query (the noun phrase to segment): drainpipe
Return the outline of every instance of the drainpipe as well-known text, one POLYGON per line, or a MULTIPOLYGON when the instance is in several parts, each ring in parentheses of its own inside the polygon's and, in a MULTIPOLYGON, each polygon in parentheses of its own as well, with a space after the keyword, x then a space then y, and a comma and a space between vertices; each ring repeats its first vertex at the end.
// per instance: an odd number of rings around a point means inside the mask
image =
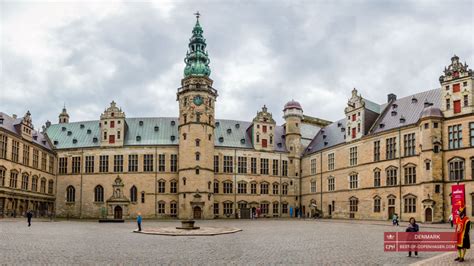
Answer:
MULTIPOLYGON (((83 197, 83 175, 82 166, 80 169, 81 183, 80 198, 80 217, 82 220, 82 213, 83 197)), ((83 148, 81 148, 81 164, 84 164, 84 161, 83 148)), ((72 166, 72 163, 71 164, 72 166)))
POLYGON ((398 171, 397 175, 399 176, 399 207, 400 213, 399 218, 401 221, 403 212, 402 209, 402 180, 401 171, 402 173, 401 164, 401 155, 402 157, 401 148, 401 127, 399 127, 398 130, 398 150, 399 154, 398 159, 398 171))

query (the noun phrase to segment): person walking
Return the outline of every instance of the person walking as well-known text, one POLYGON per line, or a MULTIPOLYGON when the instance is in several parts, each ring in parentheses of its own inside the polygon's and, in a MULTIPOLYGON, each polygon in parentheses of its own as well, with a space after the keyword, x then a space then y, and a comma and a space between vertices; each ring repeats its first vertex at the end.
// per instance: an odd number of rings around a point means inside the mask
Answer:
MULTIPOLYGON (((411 217, 409 220, 409 224, 407 228, 406 227, 406 232, 409 232, 414 233, 419 232, 419 227, 414 217, 411 217)), ((415 246, 414 253, 415 257, 418 257, 418 252, 416 247, 415 246)), ((411 257, 412 253, 411 248, 410 246, 410 250, 408 254, 408 257, 411 257)), ((410 239, 414 239, 414 237, 410 236, 410 239)), ((416 241, 415 244, 416 246, 416 241)))
POLYGON ((456 233, 457 241, 458 257, 454 260, 456 261, 463 262, 467 249, 470 249, 470 242, 469 233, 471 225, 469 218, 466 215, 466 211, 465 207, 460 207, 458 211, 459 218, 456 224, 456 233))
POLYGON ((392 218, 392 222, 394 226, 397 225, 395 226, 399 226, 398 215, 395 213, 394 213, 392 218))
POLYGON ((451 225, 451 228, 453 228, 453 214, 451 213, 449 217, 449 221, 451 225))
POLYGON ((142 218, 141 213, 138 213, 137 218, 138 231, 141 232, 142 230, 141 226, 142 220, 142 218))
POLYGON ((31 222, 33 215, 31 211, 29 209, 26 214, 27 218, 28 226, 29 227, 31 226, 31 222))

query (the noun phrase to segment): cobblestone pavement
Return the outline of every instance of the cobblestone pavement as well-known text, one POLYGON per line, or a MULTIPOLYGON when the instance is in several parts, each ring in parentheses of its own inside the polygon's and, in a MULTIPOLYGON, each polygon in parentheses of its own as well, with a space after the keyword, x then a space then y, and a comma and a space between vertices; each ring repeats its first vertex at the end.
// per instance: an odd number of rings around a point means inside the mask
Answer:
MULTIPOLYGON (((366 265, 381 264, 412 264, 435 256, 440 253, 422 253, 419 258, 408 258, 405 253, 383 253, 383 231, 404 231, 405 225, 396 227, 360 222, 351 223, 339 221, 330 222, 314 220, 283 220, 261 219, 259 220, 227 220, 197 221, 196 226, 237 227, 244 231, 232 234, 204 237, 178 237, 138 234, 130 232, 136 228, 134 221, 127 221, 122 224, 100 224, 95 221, 33 222, 32 227, 28 228, 24 220, 18 221, 0 220, 0 264, 175 264, 282 264, 329 265, 352 264, 366 265)), ((143 228, 179 226, 179 221, 143 221, 143 228)), ((430 231, 445 231, 449 229, 429 228, 430 231)))

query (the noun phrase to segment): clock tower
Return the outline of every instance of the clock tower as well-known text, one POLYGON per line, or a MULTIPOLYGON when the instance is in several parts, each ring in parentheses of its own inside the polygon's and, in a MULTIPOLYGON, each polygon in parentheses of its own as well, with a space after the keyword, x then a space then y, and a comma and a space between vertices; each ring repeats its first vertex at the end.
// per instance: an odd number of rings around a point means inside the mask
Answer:
POLYGON ((206 49, 206 41, 203 35, 203 30, 199 22, 200 13, 195 13, 197 19, 189 43, 185 61, 184 77, 181 82, 181 86, 177 93, 177 100, 179 104, 179 183, 178 187, 179 205, 178 218, 183 219, 213 219, 213 205, 214 199, 213 190, 214 172, 213 167, 214 145, 214 124, 215 118, 214 113, 215 101, 218 95, 216 90, 212 86, 213 82, 209 77, 211 72, 209 66, 210 61, 206 49))

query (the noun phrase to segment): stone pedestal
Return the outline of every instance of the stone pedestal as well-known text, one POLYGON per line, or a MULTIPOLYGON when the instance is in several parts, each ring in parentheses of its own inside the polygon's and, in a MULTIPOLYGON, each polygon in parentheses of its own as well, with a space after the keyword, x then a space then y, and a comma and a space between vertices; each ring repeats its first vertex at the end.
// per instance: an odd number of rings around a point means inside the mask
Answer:
POLYGON ((176 229, 189 230, 196 230, 201 228, 199 227, 194 226, 195 222, 194 220, 183 220, 182 222, 181 220, 182 226, 180 227, 176 227, 176 229))

